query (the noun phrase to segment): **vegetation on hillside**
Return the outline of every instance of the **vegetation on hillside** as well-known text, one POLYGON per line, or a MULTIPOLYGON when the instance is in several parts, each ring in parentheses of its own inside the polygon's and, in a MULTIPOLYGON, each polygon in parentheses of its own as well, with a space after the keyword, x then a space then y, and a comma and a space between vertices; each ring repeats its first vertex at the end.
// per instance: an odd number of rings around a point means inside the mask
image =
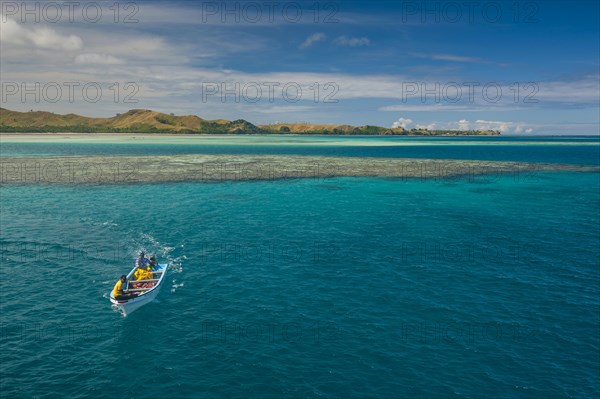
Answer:
POLYGON ((190 134, 292 134, 315 135, 471 135, 500 135, 498 131, 487 131, 471 130, 467 131, 447 130, 440 130, 389 128, 368 125, 364 126, 309 124, 288 124, 284 123, 257 126, 247 121, 240 119, 234 121, 220 120, 206 120, 194 115, 178 116, 147 110, 136 109, 108 118, 90 118, 74 114, 62 115, 41 111, 19 112, 0 108, 0 132, 12 133, 21 132, 39 133, 43 132, 82 133, 167 133, 190 134))

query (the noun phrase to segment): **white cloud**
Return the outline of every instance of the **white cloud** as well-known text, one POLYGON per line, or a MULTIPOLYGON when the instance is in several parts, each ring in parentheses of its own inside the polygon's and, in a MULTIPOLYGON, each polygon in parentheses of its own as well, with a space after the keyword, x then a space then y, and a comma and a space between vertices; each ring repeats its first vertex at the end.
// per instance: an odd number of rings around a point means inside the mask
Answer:
POLYGON ((454 122, 435 122, 415 124, 417 129, 440 130, 497 130, 503 133, 532 133, 534 128, 526 126, 528 125, 522 122, 500 121, 476 120, 473 127, 467 119, 462 119, 454 122))
POLYGON ((398 121, 393 122, 392 127, 392 128, 396 128, 400 127, 404 129, 407 129, 409 125, 411 125, 413 121, 410 119, 401 117, 398 121))
POLYGON ((449 61, 454 62, 477 63, 489 63, 481 58, 475 57, 462 56, 450 54, 440 54, 442 53, 428 54, 418 53, 413 56, 420 58, 426 58, 434 60, 449 61))
POLYGON ((85 54, 80 54, 76 56, 74 60, 75 64, 105 65, 112 65, 123 64, 123 61, 117 58, 110 55, 93 53, 83 53, 85 54))
POLYGON ((83 46, 83 42, 80 37, 73 35, 62 35, 54 30, 49 28, 41 28, 36 30, 32 30, 28 35, 30 39, 37 47, 47 49, 71 51, 80 50, 83 46))
POLYGON ((478 130, 497 130, 503 133, 509 132, 509 131, 513 125, 513 122, 497 121, 476 120, 475 123, 478 130))
POLYGON ((314 110, 314 107, 310 106, 274 106, 267 108, 257 108, 253 109, 253 112, 264 113, 268 114, 275 113, 285 113, 290 112, 288 113, 306 112, 314 110))
POLYGON ((447 111, 469 111, 484 110, 476 108, 460 105, 453 105, 431 104, 416 105, 402 104, 397 105, 393 105, 381 107, 378 109, 381 111, 397 111, 420 112, 447 111))
POLYGON ((18 44, 24 44, 27 42, 26 38, 27 32, 23 27, 13 20, 7 18, 7 17, 0 13, 0 42, 18 44))
POLYGON ((419 129, 436 130, 438 125, 436 124, 438 123, 432 123, 428 124, 418 124, 417 123, 416 128, 419 129))
POLYGON ((15 21, 0 14, 0 41, 7 44, 11 44, 21 46, 33 45, 34 48, 44 49, 70 51, 75 51, 80 50, 83 46, 83 41, 79 36, 62 34, 55 30, 47 27, 43 27, 35 29, 26 28, 15 21))
POLYGON ((521 134, 519 133, 524 133, 528 134, 533 132, 533 128, 529 128, 524 125, 520 124, 519 124, 515 127, 514 132, 514 133, 521 134))
MULTIPOLYGON (((178 110, 183 109, 206 116, 249 113, 259 116, 275 113, 279 117, 286 112, 318 113, 325 109, 339 111, 338 116, 330 113, 323 119, 356 120, 362 117, 340 107, 320 105, 311 110, 304 108, 265 107, 266 112, 256 111, 266 104, 233 104, 229 101, 224 111, 219 96, 214 96, 215 104, 202 103, 202 81, 243 85, 250 82, 276 82, 281 85, 275 95, 281 101, 281 86, 291 82, 298 83, 303 90, 302 105, 313 104, 314 85, 317 81, 321 85, 320 102, 332 91, 323 91, 323 84, 333 82, 337 88, 334 100, 364 100, 365 118, 379 106, 391 101, 377 102, 370 99, 395 99, 397 104, 406 101, 404 82, 415 82, 431 87, 437 82, 450 83, 447 71, 437 71, 424 79, 411 69, 405 69, 405 74, 369 73, 311 73, 294 68, 295 72, 248 72, 242 69, 225 71, 223 65, 235 65, 226 58, 241 53, 258 52, 270 45, 273 37, 252 31, 240 33, 218 28, 219 23, 199 24, 200 18, 184 7, 172 12, 170 6, 152 6, 153 18, 151 25, 139 14, 140 25, 113 24, 111 18, 104 18, 105 24, 50 24, 46 26, 21 24, 9 19, 1 24, 2 59, 0 63, 3 80, 23 82, 98 82, 104 84, 136 82, 141 90, 134 96, 141 100, 139 106, 178 110), (193 33, 204 40, 192 40, 194 36, 174 36, 156 26, 161 20, 163 11, 168 12, 173 23, 180 18, 193 25, 193 33)), ((378 110, 398 112, 393 116, 408 115, 413 111, 432 112, 433 118, 424 117, 419 126, 427 128, 454 128, 486 126, 522 133, 558 131, 528 123, 496 121, 511 118, 505 113, 498 116, 497 112, 536 109, 597 108, 600 91, 600 76, 595 73, 572 80, 538 81, 534 87, 520 87, 518 102, 514 100, 514 89, 509 82, 501 82, 503 95, 498 103, 484 102, 480 86, 475 89, 474 102, 468 102, 467 88, 461 84, 472 79, 454 77, 464 90, 461 101, 454 103, 442 99, 441 103, 420 103, 418 95, 408 97, 408 103, 386 106, 378 110), (540 100, 536 103, 523 103, 528 96, 540 100), (430 122, 436 117, 455 122, 430 122), (491 114, 468 115, 477 111, 487 111, 491 114), (444 115, 433 115, 439 111, 448 113, 444 115), (473 122, 479 116, 479 124, 473 122)), ((371 41, 365 37, 328 35, 318 32, 305 39, 306 47, 325 41, 347 46, 367 45, 371 41)), ((43 104, 39 108, 51 108, 58 112, 72 112, 76 106, 89 107, 84 113, 101 113, 130 106, 130 104, 105 104, 43 104)), ((428 58, 458 62, 485 62, 479 58, 448 54, 429 54, 428 58)), ((597 123, 574 131, 598 132, 597 123)), ((17 101, 6 106, 17 107, 22 104, 17 101)), ((392 118, 384 117, 382 123, 388 123, 392 118)), ((107 94, 102 99, 111 99, 107 94)))
POLYGON ((340 36, 334 40, 334 43, 338 45, 354 47, 363 46, 367 46, 371 44, 370 40, 369 39, 365 37, 357 38, 349 38, 345 36, 340 36))
MULTIPOLYGON (((196 26, 200 24, 204 26, 231 28, 230 27, 248 26, 252 27, 261 26, 271 27, 276 26, 289 26, 292 21, 295 26, 304 25, 315 26, 315 12, 319 11, 312 4, 300 6, 300 2, 295 4, 303 11, 296 18, 294 7, 287 10, 288 3, 282 2, 247 2, 247 5, 242 2, 232 3, 226 6, 223 2, 206 3, 207 7, 202 6, 195 7, 189 6, 184 2, 158 2, 144 1, 139 8, 139 12, 132 16, 141 22, 153 25, 165 24, 190 25, 196 26), (227 13, 227 9, 232 11, 227 13)), ((348 11, 342 12, 323 12, 319 18, 319 22, 328 23, 338 23, 355 24, 359 22, 356 17, 363 19, 367 16, 363 13, 355 17, 348 11)), ((100 23, 112 24, 112 18, 102 18, 100 23)), ((378 17, 377 22, 381 22, 378 17)))
POLYGON ((532 107, 516 106, 500 106, 497 104, 489 104, 485 103, 481 105, 447 105, 439 103, 435 103, 433 104, 418 104, 414 105, 410 104, 402 104, 380 107, 378 111, 411 112, 453 112, 457 111, 468 112, 477 112, 492 111, 496 112, 505 111, 515 111, 529 109, 532 107))
POLYGON ((470 122, 466 119, 461 119, 461 120, 454 122, 441 123, 437 123, 436 122, 438 129, 445 130, 471 130, 470 127, 470 122))
POLYGON ((302 48, 306 48, 311 46, 315 43, 326 39, 327 35, 323 33, 319 32, 312 35, 307 38, 299 47, 302 48))
POLYGON ((520 85, 519 90, 521 97, 521 101, 529 105, 534 104, 538 102, 544 105, 548 102, 571 102, 575 103, 582 102, 593 102, 597 108, 599 103, 600 93, 600 73, 594 73, 576 80, 564 81, 546 81, 526 83, 520 85))
POLYGON ((516 111, 536 109, 597 108, 600 104, 600 74, 591 74, 569 81, 553 80, 534 82, 523 82, 518 85, 512 84, 500 84, 488 90, 484 88, 487 82, 480 82, 473 88, 468 88, 465 82, 444 82, 428 80, 424 81, 407 78, 405 82, 417 89, 413 92, 407 92, 404 86, 395 85, 390 79, 390 92, 394 86, 399 95, 393 98, 403 98, 404 104, 389 105, 379 108, 380 111, 409 112, 457 111, 472 112, 492 111, 497 112, 516 111), (457 84, 460 101, 454 102, 455 94, 448 94, 454 88, 446 89, 457 84), (424 88, 434 89, 438 98, 434 98, 434 94, 427 94, 424 88), (497 102, 489 101, 489 96, 496 96, 495 92, 500 94, 497 102), (414 103, 419 99, 422 103, 414 103))
POLYGON ((470 125, 469 121, 465 119, 460 119, 458 123, 458 129, 461 130, 468 130, 470 129, 470 125))

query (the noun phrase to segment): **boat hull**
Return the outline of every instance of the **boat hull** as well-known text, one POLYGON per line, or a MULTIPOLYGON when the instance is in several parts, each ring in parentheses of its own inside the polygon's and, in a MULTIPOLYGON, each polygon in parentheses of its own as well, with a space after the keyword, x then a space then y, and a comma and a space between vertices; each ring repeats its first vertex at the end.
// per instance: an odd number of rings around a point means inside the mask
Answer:
MULTIPOLYGON (((111 303, 121 311, 124 316, 126 316, 143 306, 153 301, 159 293, 165 278, 167 266, 166 264, 160 264, 154 272, 162 271, 159 281, 151 288, 134 298, 127 300, 118 300, 113 297, 111 292, 110 299, 111 303)), ((135 268, 129 273, 128 278, 133 275, 135 268)))

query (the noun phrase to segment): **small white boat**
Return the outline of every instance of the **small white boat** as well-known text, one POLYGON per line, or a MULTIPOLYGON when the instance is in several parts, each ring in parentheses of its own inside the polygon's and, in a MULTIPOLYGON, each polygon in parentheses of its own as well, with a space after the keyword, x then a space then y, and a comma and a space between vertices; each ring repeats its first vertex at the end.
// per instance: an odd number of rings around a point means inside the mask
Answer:
POLYGON ((133 280, 133 277, 136 267, 131 270, 127 276, 127 288, 123 290, 128 293, 137 293, 138 296, 128 299, 122 299, 118 300, 114 298, 112 292, 110 295, 110 301, 121 310, 124 316, 126 316, 146 304, 152 301, 157 296, 164 281, 167 270, 167 264, 160 264, 153 269, 152 270, 154 279, 142 280, 133 280), (151 285, 151 287, 138 287, 143 284, 146 285, 151 285))

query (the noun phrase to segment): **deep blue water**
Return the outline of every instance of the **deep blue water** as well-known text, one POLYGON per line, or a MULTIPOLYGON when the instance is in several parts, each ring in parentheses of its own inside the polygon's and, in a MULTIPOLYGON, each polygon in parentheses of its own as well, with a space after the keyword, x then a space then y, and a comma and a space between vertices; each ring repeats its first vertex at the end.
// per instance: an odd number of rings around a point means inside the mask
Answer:
POLYGON ((1 398, 118 398, 192 397, 205 398, 395 398, 406 397, 429 398, 555 398, 562 397, 597 398, 600 394, 600 179, 599 173, 536 173, 525 177, 499 176, 489 179, 422 180, 362 178, 311 179, 257 182, 144 184, 140 185, 3 185, 1 194, 0 367, 1 398), (166 284, 155 301, 125 318, 111 308, 107 296, 119 275, 131 268, 136 253, 142 248, 170 264, 166 284))

